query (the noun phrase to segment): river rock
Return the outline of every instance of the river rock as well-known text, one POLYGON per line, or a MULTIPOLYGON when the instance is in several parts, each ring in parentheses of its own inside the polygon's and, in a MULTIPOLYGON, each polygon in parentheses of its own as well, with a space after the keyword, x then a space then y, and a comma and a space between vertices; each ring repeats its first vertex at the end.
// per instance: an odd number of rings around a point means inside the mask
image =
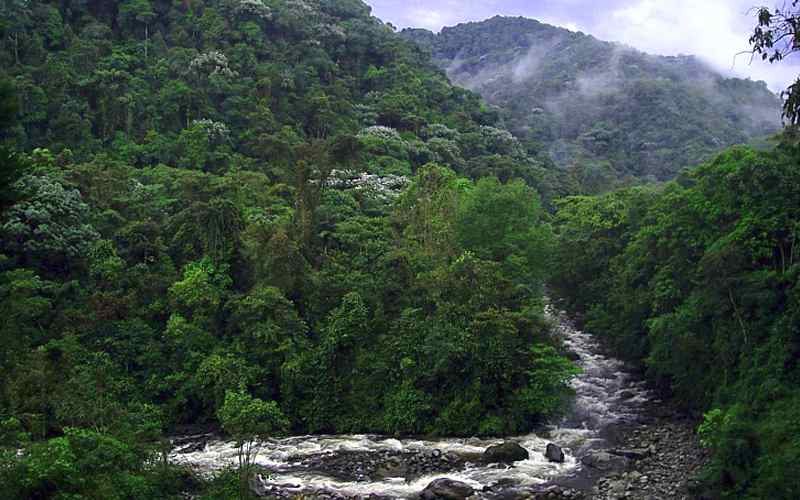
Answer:
POLYGON ((594 451, 596 452, 591 452, 581 458, 581 464, 603 471, 608 471, 620 468, 625 465, 626 459, 623 457, 613 455, 605 451, 594 451))
POLYGON ((174 449, 173 453, 180 454, 185 454, 189 453, 202 452, 205 448, 209 440, 213 439, 213 434, 208 433, 206 434, 199 434, 188 436, 183 436, 174 438, 170 441, 174 449))
POLYGON ((200 452, 204 451, 207 443, 206 441, 199 441, 184 445, 178 449, 175 450, 175 453, 180 454, 184 454, 200 452))
POLYGON ((546 447, 545 456, 549 461, 559 463, 563 463, 565 460, 565 456, 563 450, 558 446, 550 442, 546 447))
POLYGON ((435 500, 439 499, 452 500, 463 500, 474 494, 475 490, 469 485, 465 483, 445 478, 433 480, 420 494, 421 499, 426 500, 435 500))
POLYGON ((610 451, 612 454, 634 460, 638 460, 646 457, 650 455, 650 450, 647 448, 634 448, 630 449, 614 449, 610 451))
POLYGON ((259 498, 267 497, 271 493, 271 489, 266 486, 264 482, 262 474, 253 474, 248 481, 251 493, 259 498))
POLYGON ((383 478, 392 477, 404 477, 408 472, 408 468, 404 462, 398 457, 390 457, 381 465, 377 468, 376 475, 383 478))
POLYGON ((488 447, 483 455, 483 460, 488 463, 512 463, 514 462, 528 459, 530 455, 528 451, 517 443, 509 441, 501 444, 488 447))

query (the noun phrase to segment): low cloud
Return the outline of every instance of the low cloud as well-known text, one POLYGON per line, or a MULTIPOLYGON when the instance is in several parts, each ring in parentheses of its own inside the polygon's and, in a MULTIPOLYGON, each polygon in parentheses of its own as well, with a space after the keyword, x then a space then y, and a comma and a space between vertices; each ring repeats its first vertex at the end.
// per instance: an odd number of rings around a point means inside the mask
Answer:
MULTIPOLYGON (((736 56, 748 49, 748 38, 755 22, 752 0, 674 0, 667 2, 660 0, 539 0, 535 2, 524 0, 492 0, 482 1, 438 0, 367 0, 373 6, 375 15, 399 27, 423 27, 434 31, 466 21, 478 21, 497 15, 523 16, 593 35, 600 39, 620 42, 652 54, 667 55, 694 54, 724 74, 766 81, 772 90, 779 91, 793 82, 800 72, 800 56, 772 65, 759 60, 751 60, 748 54, 736 56)), ((767 5, 779 0, 767 0, 767 5)))

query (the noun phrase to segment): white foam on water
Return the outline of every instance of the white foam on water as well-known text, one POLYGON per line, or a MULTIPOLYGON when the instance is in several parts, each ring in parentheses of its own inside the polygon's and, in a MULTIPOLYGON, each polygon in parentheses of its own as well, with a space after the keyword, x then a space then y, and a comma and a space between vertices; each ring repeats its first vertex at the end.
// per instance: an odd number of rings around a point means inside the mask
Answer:
MULTIPOLYGON (((365 495, 376 494, 400 497, 416 495, 436 478, 447 478, 464 482, 479 490, 500 480, 511 480, 521 486, 537 485, 575 470, 580 466, 575 454, 601 444, 600 430, 611 424, 625 422, 635 417, 643 402, 650 398, 643 385, 626 373, 622 362, 604 355, 597 340, 590 335, 575 328, 565 314, 548 305, 546 313, 568 349, 578 356, 576 363, 583 371, 570 382, 576 394, 571 413, 561 422, 548 428, 545 437, 534 434, 502 439, 398 439, 366 435, 302 436, 269 440, 263 443, 255 461, 274 473, 262 481, 268 485, 296 485, 298 490, 331 490, 351 495, 365 495), (438 451, 463 455, 483 453, 488 447, 506 441, 515 441, 528 450, 530 458, 510 466, 493 464, 469 464, 462 470, 446 473, 428 475, 408 481, 404 478, 388 478, 379 480, 347 481, 336 479, 303 467, 302 460, 308 457, 346 452, 391 452, 438 451), (566 454, 564 463, 551 463, 544 455, 547 444, 552 442, 561 446, 566 454)), ((175 463, 187 465, 204 474, 212 474, 236 463, 236 448, 231 442, 210 441, 203 450, 186 453, 173 452, 169 458, 175 463)))

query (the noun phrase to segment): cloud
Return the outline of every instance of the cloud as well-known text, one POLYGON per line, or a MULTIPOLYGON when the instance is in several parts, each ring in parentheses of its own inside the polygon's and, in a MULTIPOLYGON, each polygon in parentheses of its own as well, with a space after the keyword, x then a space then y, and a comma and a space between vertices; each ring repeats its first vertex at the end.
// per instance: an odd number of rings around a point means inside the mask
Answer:
POLYGON ((593 28, 599 37, 617 40, 647 52, 666 55, 693 54, 710 64, 719 71, 726 74, 765 80, 774 89, 784 88, 798 71, 790 65, 768 65, 758 60, 750 64, 747 41, 752 24, 751 0, 675 0, 668 2, 653 0, 636 0, 614 10, 593 28))
POLYGON ((372 6, 374 15, 401 28, 410 27, 423 28, 438 32, 442 27, 454 25, 469 20, 479 21, 491 16, 490 12, 495 2, 482 2, 480 7, 469 2, 454 0, 376 0, 367 2, 372 6))
POLYGON ((755 21, 752 10, 753 0, 600 0, 492 0, 480 1, 456 0, 369 0, 376 15, 400 27, 423 27, 434 31, 463 22, 481 20, 497 15, 525 16, 576 31, 582 31, 604 40, 620 42, 649 53, 665 55, 695 54, 724 74, 766 81, 773 90, 781 90, 794 81, 800 71, 800 57, 795 61, 788 59, 779 64, 771 65, 755 59, 751 65, 749 55, 735 55, 748 49, 747 41, 755 21))
POLYGON ((411 14, 418 23, 418 27, 433 30, 438 30, 444 25, 443 21, 444 17, 442 13, 439 11, 421 8, 412 10, 411 14))

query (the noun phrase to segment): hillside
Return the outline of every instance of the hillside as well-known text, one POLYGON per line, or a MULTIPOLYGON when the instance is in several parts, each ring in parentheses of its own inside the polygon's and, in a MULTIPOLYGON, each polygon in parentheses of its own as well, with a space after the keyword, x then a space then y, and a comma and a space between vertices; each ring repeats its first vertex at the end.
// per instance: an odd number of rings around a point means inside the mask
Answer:
POLYGON ((748 141, 779 130, 780 103, 763 82, 724 78, 692 56, 666 57, 648 55, 630 48, 524 18, 495 17, 486 21, 445 28, 437 35, 425 30, 404 30, 401 34, 431 53, 435 62, 446 71, 454 83, 480 93, 487 101, 501 108, 507 125, 518 138, 545 152, 561 167, 573 170, 588 190, 602 190, 627 177, 649 180, 666 180, 674 177, 681 168, 697 164, 727 146, 748 141))
POLYGON ((794 140, 763 152, 739 145, 662 187, 638 186, 598 196, 579 196, 562 199, 556 219, 560 256, 554 278, 550 282, 553 291, 566 297, 572 309, 581 311, 587 327, 620 355, 641 364, 654 386, 688 411, 704 418, 697 428, 704 447, 712 452, 709 466, 698 478, 707 492, 695 491, 696 498, 795 499, 800 493, 798 453, 800 449, 798 414, 800 407, 800 300, 799 289, 800 265, 796 256, 800 195, 800 149, 794 140))
POLYGON ((520 434, 564 409, 573 369, 543 320, 542 285, 548 271, 553 238, 535 186, 546 192, 547 165, 532 158, 477 95, 454 86, 419 50, 372 16, 360 0, 145 0, 54 2, 7 2, 0 11, 0 123, 3 137, 0 233, 0 483, 4 498, 171 498, 183 489, 181 470, 154 458, 178 426, 209 425, 241 441, 287 432, 479 435, 520 434))

